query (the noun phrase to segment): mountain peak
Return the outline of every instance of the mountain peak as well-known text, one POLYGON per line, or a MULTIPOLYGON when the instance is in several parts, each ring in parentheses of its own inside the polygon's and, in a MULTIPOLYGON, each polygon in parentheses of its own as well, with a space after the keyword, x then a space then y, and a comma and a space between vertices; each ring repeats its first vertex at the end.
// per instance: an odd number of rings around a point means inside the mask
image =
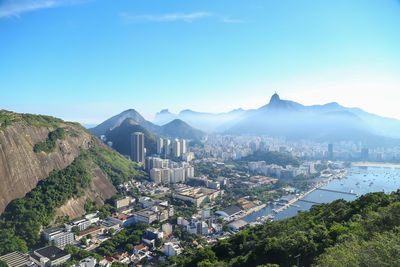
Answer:
POLYGON ((276 93, 274 93, 271 98, 269 104, 273 104, 281 101, 281 100, 278 94, 276 93))

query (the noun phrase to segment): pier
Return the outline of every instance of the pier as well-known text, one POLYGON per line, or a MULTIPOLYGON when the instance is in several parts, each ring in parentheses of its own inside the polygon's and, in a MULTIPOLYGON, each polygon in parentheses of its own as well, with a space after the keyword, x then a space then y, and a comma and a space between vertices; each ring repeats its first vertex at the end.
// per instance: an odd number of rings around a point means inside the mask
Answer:
POLYGON ((357 196, 357 193, 349 192, 342 191, 336 190, 327 189, 321 188, 316 188, 316 190, 319 190, 324 191, 337 193, 346 194, 357 196))
POLYGON ((312 201, 310 200, 300 199, 297 201, 299 201, 315 204, 323 204, 320 202, 312 201))

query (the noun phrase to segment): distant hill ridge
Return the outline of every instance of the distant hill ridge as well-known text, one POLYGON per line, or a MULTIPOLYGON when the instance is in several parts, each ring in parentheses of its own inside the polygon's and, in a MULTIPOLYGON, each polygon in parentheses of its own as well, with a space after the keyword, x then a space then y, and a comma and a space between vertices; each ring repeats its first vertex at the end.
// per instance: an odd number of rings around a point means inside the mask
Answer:
MULTIPOLYGON (((199 139, 205 135, 204 132, 194 128, 182 120, 178 119, 173 120, 161 126, 155 124, 143 118, 137 111, 133 109, 129 109, 124 111, 119 114, 112 117, 106 120, 97 126, 93 128, 89 129, 94 135, 99 136, 105 134, 113 137, 112 139, 113 143, 118 138, 115 134, 115 130, 119 127, 127 128, 129 123, 132 129, 137 128, 138 131, 145 129, 153 135, 157 136, 161 136, 175 138, 199 139), (132 127, 132 125, 137 125, 136 127, 132 127), (124 123, 128 123, 124 125, 124 123), (114 134, 110 133, 114 132, 114 134)), ((118 132, 122 132, 119 129, 118 132)))
POLYGON ((198 128, 204 131, 213 133, 262 135, 277 136, 284 136, 290 139, 308 139, 316 141, 325 142, 349 141, 362 142, 364 145, 372 147, 381 146, 391 146, 400 144, 400 121, 395 119, 382 117, 366 112, 358 108, 350 108, 344 107, 335 102, 322 105, 305 106, 299 103, 293 101, 281 99, 279 95, 274 93, 267 104, 257 109, 244 110, 239 108, 230 112, 214 114, 189 110, 184 110, 177 114, 170 113, 167 109, 156 114, 154 121, 159 124, 166 123, 175 119, 181 119, 198 128))

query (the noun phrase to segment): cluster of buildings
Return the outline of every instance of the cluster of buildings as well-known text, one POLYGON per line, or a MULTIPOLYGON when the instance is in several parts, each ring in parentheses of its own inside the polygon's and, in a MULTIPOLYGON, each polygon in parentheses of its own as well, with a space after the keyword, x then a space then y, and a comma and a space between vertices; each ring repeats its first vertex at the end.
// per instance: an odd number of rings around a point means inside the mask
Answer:
POLYGON ((212 201, 213 200, 218 197, 222 196, 225 192, 222 190, 213 189, 202 187, 195 187, 185 186, 174 192, 173 196, 174 198, 193 203, 195 205, 198 207, 203 203, 212 201))
POLYGON ((74 244, 82 238, 89 235, 96 236, 102 235, 107 232, 111 228, 118 229, 118 226, 109 222, 104 222, 100 220, 96 213, 92 214, 86 214, 83 218, 74 220, 70 222, 64 224, 65 228, 59 227, 54 227, 42 230, 42 236, 46 241, 54 243, 58 248, 64 248, 68 244, 74 244))
POLYGON ((144 208, 138 211, 134 211, 133 203, 136 203, 130 196, 126 196, 115 200, 115 206, 119 211, 116 213, 109 216, 108 220, 121 226, 122 227, 126 227, 134 223, 145 223, 150 224, 156 221, 162 222, 174 215, 174 209, 172 205, 169 205, 168 201, 162 201, 157 199, 153 199, 149 197, 140 197, 138 201, 137 206, 144 208))
POLYGON ((183 183, 188 179, 194 177, 194 169, 189 163, 185 162, 174 162, 168 159, 164 159, 157 157, 147 157, 146 160, 146 169, 149 171, 151 180, 157 184, 161 183, 165 184, 174 183, 183 183))
POLYGON ((400 161, 400 147, 382 148, 371 148, 360 142, 346 141, 342 141, 334 143, 321 143, 308 140, 301 140, 295 141, 291 140, 287 140, 283 137, 249 136, 217 135, 210 135, 205 138, 203 147, 198 146, 191 149, 197 158, 211 158, 218 161, 236 160, 252 154, 257 151, 273 151, 289 153, 294 156, 311 160, 336 160, 357 161, 361 160, 368 161, 400 161))
POLYGON ((166 158, 171 156, 176 158, 180 158, 181 157, 187 153, 187 143, 185 139, 173 139, 171 142, 171 139, 165 138, 158 138, 157 141, 157 154, 160 155, 164 155, 165 157, 166 158))
POLYGON ((299 175, 305 175, 305 176, 316 173, 315 167, 313 162, 305 163, 298 167, 294 167, 290 165, 284 167, 274 164, 268 164, 264 161, 256 161, 248 163, 249 171, 251 172, 279 178, 291 178, 295 177, 299 175))

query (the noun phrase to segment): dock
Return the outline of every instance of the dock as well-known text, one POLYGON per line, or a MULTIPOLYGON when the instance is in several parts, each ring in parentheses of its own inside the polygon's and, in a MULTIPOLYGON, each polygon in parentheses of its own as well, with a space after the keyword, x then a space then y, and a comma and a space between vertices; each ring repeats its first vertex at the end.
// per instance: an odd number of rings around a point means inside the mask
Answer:
POLYGON ((352 192, 348 192, 336 190, 327 189, 321 188, 317 188, 316 190, 326 191, 327 192, 331 192, 345 194, 353 195, 357 196, 357 193, 352 192))
POLYGON ((298 201, 299 201, 315 204, 323 204, 320 202, 313 201, 311 200, 299 199, 298 201))

